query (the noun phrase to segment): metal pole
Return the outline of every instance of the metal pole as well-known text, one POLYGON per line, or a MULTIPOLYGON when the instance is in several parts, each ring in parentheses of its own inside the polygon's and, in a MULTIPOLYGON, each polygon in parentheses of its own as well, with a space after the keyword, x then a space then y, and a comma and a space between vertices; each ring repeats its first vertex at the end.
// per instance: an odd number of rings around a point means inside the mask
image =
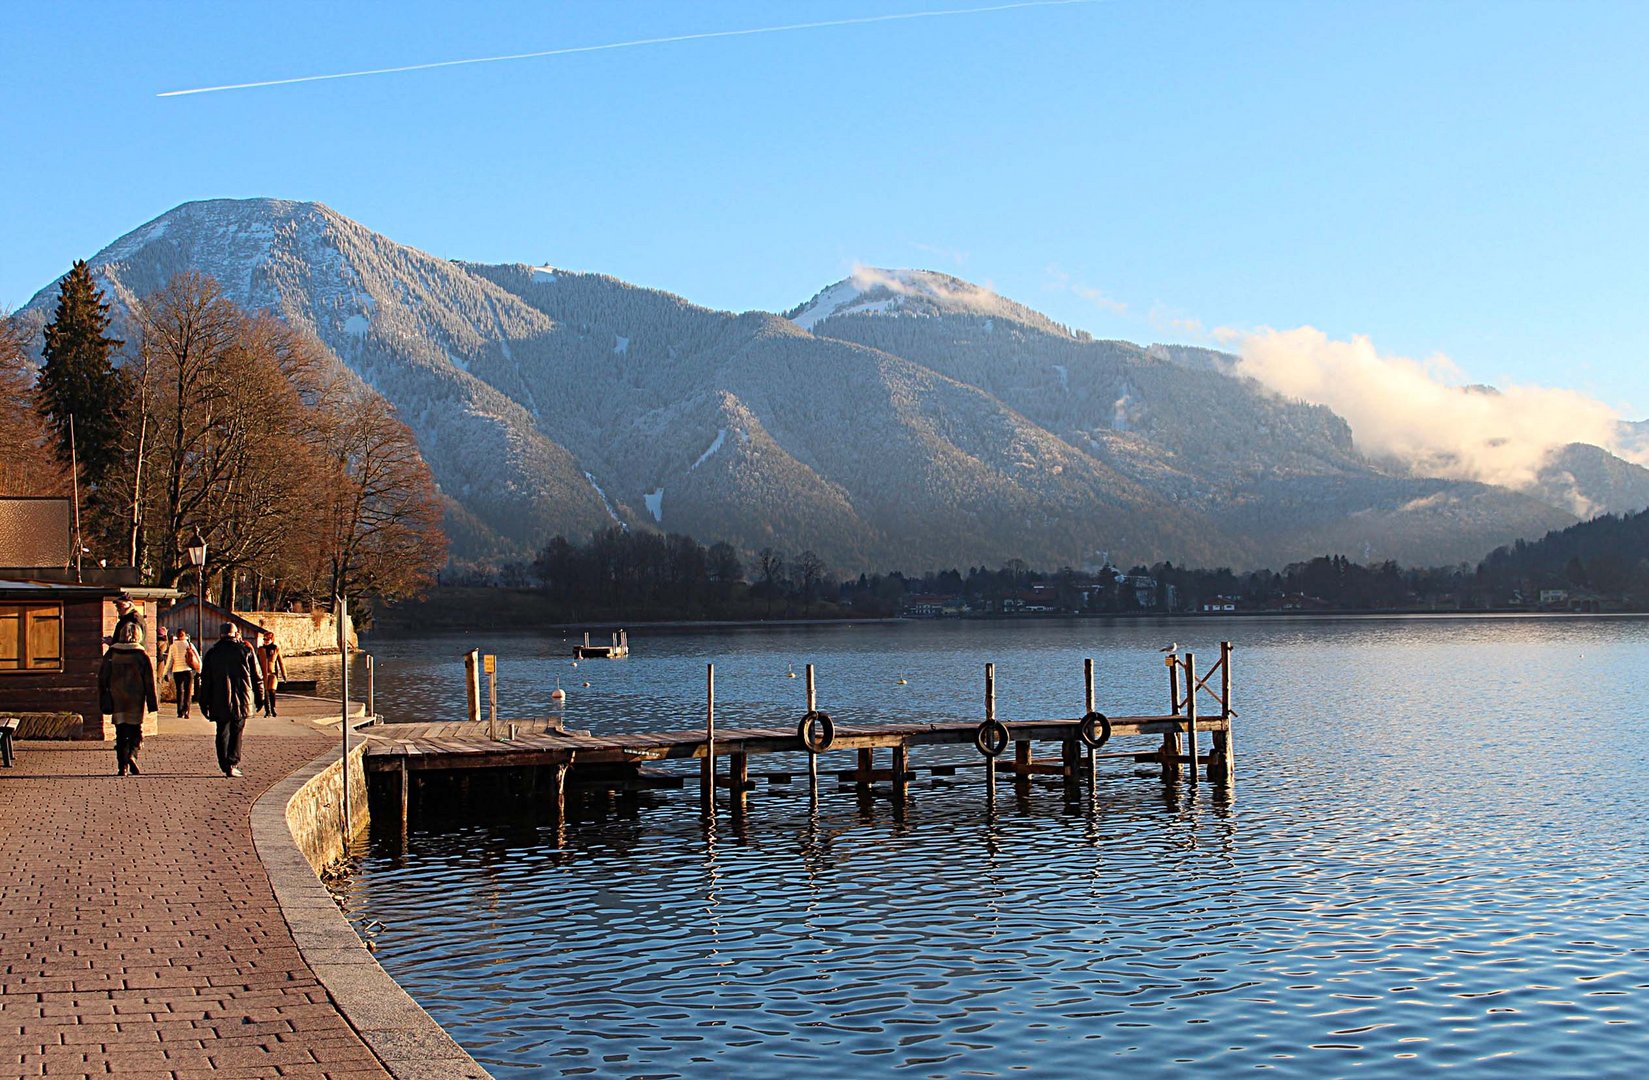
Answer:
POLYGON ((350 827, 351 821, 349 783, 350 721, 350 708, 349 704, 350 688, 349 671, 350 661, 345 623, 346 615, 345 601, 342 594, 335 596, 335 621, 340 654, 341 674, 341 760, 343 835, 346 846, 351 835, 350 827))
POLYGON ((375 724, 379 721, 375 709, 375 664, 374 657, 370 654, 364 654, 367 680, 367 702, 366 711, 371 722, 375 724))

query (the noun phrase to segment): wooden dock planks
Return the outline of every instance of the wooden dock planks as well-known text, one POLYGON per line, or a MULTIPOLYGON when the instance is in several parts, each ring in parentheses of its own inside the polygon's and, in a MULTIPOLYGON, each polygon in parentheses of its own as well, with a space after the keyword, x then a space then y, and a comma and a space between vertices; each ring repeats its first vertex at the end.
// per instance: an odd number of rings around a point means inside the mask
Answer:
MULTIPOLYGON (((583 735, 518 730, 513 740, 487 738, 485 722, 402 724, 363 729, 370 739, 364 755, 368 771, 398 771, 404 758, 409 769, 450 769, 565 764, 574 758, 589 764, 701 758, 705 749, 704 730, 583 735)), ((968 720, 871 726, 839 724, 828 753, 839 751, 972 744, 979 724, 968 720)), ((745 729, 718 728, 715 736, 718 753, 760 754, 805 752, 793 728, 764 727, 745 729)), ((1044 719, 1007 724, 1015 742, 1064 742, 1075 738, 1080 719, 1044 719)), ((1112 717, 1112 738, 1134 735, 1178 735, 1186 730, 1186 716, 1112 717)), ((1198 732, 1228 733, 1230 720, 1215 716, 1197 718, 1198 732)))

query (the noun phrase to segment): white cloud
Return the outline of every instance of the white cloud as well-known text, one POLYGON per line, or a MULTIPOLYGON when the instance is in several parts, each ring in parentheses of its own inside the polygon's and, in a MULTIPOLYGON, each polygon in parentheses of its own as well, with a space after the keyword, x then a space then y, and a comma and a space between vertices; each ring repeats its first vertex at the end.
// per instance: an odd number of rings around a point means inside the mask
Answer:
POLYGON ((1618 413, 1604 403, 1576 391, 1535 386, 1488 387, 1458 385, 1463 375, 1452 361, 1440 354, 1421 360, 1380 354, 1367 336, 1339 342, 1311 326, 1282 331, 1265 328, 1237 336, 1239 374, 1249 376, 1281 394, 1330 407, 1348 421, 1359 449, 1372 456, 1394 459, 1421 475, 1480 481, 1522 489, 1532 484, 1551 452, 1571 442, 1590 443, 1634 459, 1640 456, 1621 442, 1618 413))
POLYGON ((1050 286, 1059 291, 1068 292, 1085 300, 1100 310, 1116 314, 1125 314, 1129 311, 1127 303, 1111 297, 1099 289, 1074 280, 1067 272, 1057 265, 1050 264, 1047 269, 1050 286))

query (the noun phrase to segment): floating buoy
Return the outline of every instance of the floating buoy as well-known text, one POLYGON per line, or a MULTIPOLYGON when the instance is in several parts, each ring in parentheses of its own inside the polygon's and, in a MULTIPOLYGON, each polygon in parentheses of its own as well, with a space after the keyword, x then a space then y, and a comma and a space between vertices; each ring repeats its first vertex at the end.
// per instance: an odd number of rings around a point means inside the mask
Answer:
POLYGON ((566 696, 565 691, 559 686, 559 677, 557 677, 555 689, 551 691, 550 698, 552 702, 563 702, 566 696))
POLYGON ((789 678, 796 678, 797 676, 795 672, 794 672, 793 664, 788 667, 787 676, 789 678))
POLYGON ((582 683, 582 687, 587 688, 591 686, 590 682, 586 681, 582 683))
POLYGON ((897 684, 902 686, 908 684, 906 679, 902 677, 897 679, 897 684))

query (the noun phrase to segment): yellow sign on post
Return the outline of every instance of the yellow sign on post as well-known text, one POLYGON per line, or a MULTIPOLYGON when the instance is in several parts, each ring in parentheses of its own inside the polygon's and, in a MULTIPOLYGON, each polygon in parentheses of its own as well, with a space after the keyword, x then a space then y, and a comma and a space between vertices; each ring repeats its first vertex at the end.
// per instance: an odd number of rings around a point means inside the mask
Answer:
POLYGON ((489 715, 489 738, 496 740, 498 736, 497 729, 497 696, 496 655, 487 653, 483 658, 483 667, 488 677, 490 710, 489 715))

